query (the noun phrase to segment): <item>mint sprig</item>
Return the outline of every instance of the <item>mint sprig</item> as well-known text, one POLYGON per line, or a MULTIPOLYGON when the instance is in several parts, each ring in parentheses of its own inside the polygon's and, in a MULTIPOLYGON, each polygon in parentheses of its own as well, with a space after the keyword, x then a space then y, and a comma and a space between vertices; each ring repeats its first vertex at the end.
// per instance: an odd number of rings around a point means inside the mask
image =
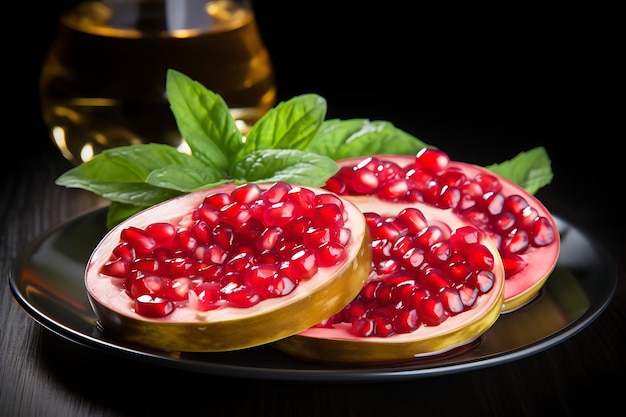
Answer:
POLYGON ((225 183, 266 182, 284 181, 309 186, 322 186, 338 169, 335 159, 376 154, 414 154, 424 147, 432 147, 387 122, 362 119, 344 120, 326 120, 327 104, 324 98, 315 94, 304 94, 278 104, 254 124, 245 138, 238 129, 223 98, 182 73, 169 69, 166 78, 166 93, 180 133, 189 147, 190 153, 184 153, 168 145, 154 143, 124 146, 108 149, 60 175, 56 180, 57 185, 88 190, 111 201, 107 215, 107 226, 111 227, 143 209, 182 194, 212 187, 225 183))
MULTIPOLYGON (((371 121, 367 119, 326 120, 327 104, 324 98, 315 94, 304 94, 280 103, 270 110, 252 126, 246 137, 239 131, 226 103, 221 97, 180 72, 171 69, 167 71, 166 84, 167 97, 179 131, 190 149, 190 153, 184 153, 169 145, 154 143, 124 146, 108 149, 62 174, 56 180, 56 185, 85 189, 111 201, 107 214, 107 227, 111 227, 144 209, 182 194, 212 187, 225 183, 268 182, 282 181, 309 186, 321 186, 338 171, 337 159, 379 154, 399 154, 414 155, 424 147, 434 147, 384 121, 371 121)), ((523 186, 532 194, 552 181, 551 162, 544 147, 538 147, 498 164, 491 165, 487 168, 523 186)))

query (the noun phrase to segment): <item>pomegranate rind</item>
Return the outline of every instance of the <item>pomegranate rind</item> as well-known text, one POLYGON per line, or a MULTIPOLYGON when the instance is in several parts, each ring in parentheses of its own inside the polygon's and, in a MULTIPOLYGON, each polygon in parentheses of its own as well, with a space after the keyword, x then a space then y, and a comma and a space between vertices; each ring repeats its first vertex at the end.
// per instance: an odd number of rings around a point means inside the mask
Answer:
MULTIPOLYGON (((206 312, 202 312, 188 308, 177 308, 169 315, 162 318, 149 318, 133 312, 134 301, 108 279, 98 273, 119 240, 121 230, 129 226, 143 228, 152 223, 166 221, 176 224, 186 215, 196 208, 207 195, 213 192, 229 192, 236 186, 228 184, 220 187, 187 194, 151 207, 131 217, 108 232, 92 252, 85 271, 85 283, 89 301, 104 332, 119 340, 151 349, 174 352, 213 352, 228 351, 252 347, 272 342, 305 330, 340 310, 358 294, 369 274, 371 263, 371 239, 361 211, 349 201, 343 202, 348 215, 347 225, 351 231, 347 260, 339 265, 328 267, 320 267, 318 273, 310 279, 302 281, 294 291, 286 296, 264 300, 251 307, 245 308, 226 307, 206 312)), ((328 191, 312 187, 306 187, 319 193, 328 191)))
MULTIPOLYGON (((495 277, 493 288, 485 294, 480 295, 474 308, 456 315, 448 317, 444 322, 436 326, 421 326, 413 332, 392 335, 387 337, 359 337, 352 334, 349 323, 336 323, 331 327, 312 327, 291 337, 272 343, 276 348, 293 356, 312 361, 332 363, 359 364, 395 362, 442 354, 472 343, 482 336, 496 321, 500 315, 503 304, 505 273, 503 264, 493 240, 485 238, 481 241, 494 255, 494 265, 493 270, 495 277)), ((430 223, 444 223, 453 229, 469 225, 466 221, 449 210, 443 210, 421 203, 399 203, 380 200, 372 196, 344 196, 344 198, 356 204, 362 212, 375 212, 385 216, 395 215, 405 207, 414 207, 420 209, 430 223)))

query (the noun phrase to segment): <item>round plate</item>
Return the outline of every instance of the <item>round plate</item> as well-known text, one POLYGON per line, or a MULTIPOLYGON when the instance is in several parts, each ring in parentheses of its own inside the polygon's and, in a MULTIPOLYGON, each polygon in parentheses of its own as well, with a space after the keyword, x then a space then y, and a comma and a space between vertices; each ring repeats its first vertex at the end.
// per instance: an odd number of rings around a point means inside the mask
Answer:
POLYGON ((99 328, 87 297, 83 275, 87 261, 92 251, 106 232, 106 208, 100 208, 76 218, 50 231, 31 244, 16 260, 9 281, 14 297, 27 313, 43 326, 58 335, 81 345, 155 364, 193 372, 244 378, 311 381, 381 381, 425 377, 465 371, 495 365, 522 358, 549 348, 575 335, 602 313, 613 297, 617 284, 617 270, 607 251, 590 237, 560 218, 555 217, 561 236, 561 253, 556 267, 539 294, 531 303, 513 312, 503 314, 489 330, 473 345, 461 350, 444 355, 397 363, 366 366, 340 366, 305 362, 287 355, 269 345, 231 352, 215 353, 168 353, 148 350, 120 343, 104 334, 99 328))

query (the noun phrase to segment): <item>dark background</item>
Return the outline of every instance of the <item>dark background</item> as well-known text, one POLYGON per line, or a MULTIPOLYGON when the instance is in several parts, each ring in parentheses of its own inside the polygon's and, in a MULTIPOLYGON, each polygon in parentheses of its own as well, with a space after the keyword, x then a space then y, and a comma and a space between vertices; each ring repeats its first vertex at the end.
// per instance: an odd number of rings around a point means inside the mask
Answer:
MULTIPOLYGON (((280 101, 309 91, 320 94, 328 100, 328 117, 383 119, 448 152, 455 159, 484 164, 501 161, 535 146, 545 145, 553 162, 554 182, 538 192, 540 198, 551 211, 598 238, 616 260, 620 279, 616 300, 588 329, 547 351, 502 366, 419 381, 378 384, 297 384, 207 378, 200 374, 167 371, 87 349, 64 340, 40 328, 26 327, 24 316, 14 316, 19 307, 6 303, 5 353, 7 394, 0 393, 0 404, 56 415, 140 415, 158 415, 154 410, 177 411, 205 407, 206 413, 242 415, 258 406, 275 415, 315 415, 316 410, 339 410, 341 415, 367 415, 388 408, 391 415, 435 414, 444 409, 467 414, 467 410, 483 410, 482 415, 576 415, 592 406, 601 414, 612 407, 623 407, 623 399, 609 390, 624 370, 624 268, 623 183, 622 142, 623 96, 617 75, 623 74, 617 20, 623 14, 584 3, 560 9, 525 2, 494 8, 441 4, 439 11, 421 2, 402 2, 406 10, 389 3, 389 9, 379 9, 366 2, 345 1, 325 2, 253 0, 260 27, 275 64, 280 101), (198 403, 206 398, 220 403, 198 403), (116 373, 121 379, 111 384, 116 373)), ((2 164, 4 194, 17 196, 0 204, 7 214, 4 251, 11 255, 52 224, 80 210, 68 190, 51 192, 51 184, 32 184, 52 179, 63 166, 70 167, 50 141, 43 123, 33 123, 39 116, 37 81, 45 53, 52 38, 58 12, 75 0, 4 1, 2 14, 4 39, 2 52, 4 117, 2 164)))
MULTIPOLYGON (((279 101, 310 92, 323 96, 328 102, 328 118, 364 118, 389 121, 426 142, 445 150, 455 159, 484 165, 504 160, 540 144, 546 147, 553 163, 554 178, 548 199, 556 198, 576 215, 576 204, 599 204, 612 214, 619 214, 615 200, 623 175, 620 166, 623 131, 616 122, 622 98, 614 75, 618 73, 619 49, 615 47, 618 28, 613 22, 616 11, 570 5, 565 9, 525 3, 519 6, 487 7, 442 4, 439 8, 413 3, 407 10, 389 3, 380 5, 354 1, 341 1, 320 3, 263 1, 253 1, 260 29, 275 66, 279 101)), ((3 60, 7 95, 12 126, 22 112, 38 112, 37 81, 41 65, 53 34, 58 13, 77 0, 43 1, 35 7, 25 2, 13 4, 17 11, 7 18, 13 40, 3 60), (28 30, 23 26, 28 16, 28 30)), ((20 139, 11 142, 24 151, 56 152, 42 124, 21 126, 11 131, 20 139)))

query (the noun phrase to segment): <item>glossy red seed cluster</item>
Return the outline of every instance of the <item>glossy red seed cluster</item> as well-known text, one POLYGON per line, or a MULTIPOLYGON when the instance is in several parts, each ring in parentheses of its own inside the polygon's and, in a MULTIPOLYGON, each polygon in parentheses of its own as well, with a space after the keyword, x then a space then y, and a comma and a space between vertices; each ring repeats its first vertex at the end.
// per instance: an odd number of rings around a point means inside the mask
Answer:
POLYGON ((372 274, 357 297, 340 312, 317 326, 331 326, 336 323, 351 323, 350 332, 359 337, 387 337, 395 334, 412 332, 422 325, 437 326, 448 318, 474 307, 480 295, 488 292, 493 288, 495 277, 493 270, 495 259, 490 250, 482 244, 482 232, 472 226, 466 226, 452 231, 444 224, 430 224, 421 211, 415 208, 405 208, 397 216, 384 218, 376 213, 364 213, 373 241, 372 274))
POLYGON ((343 202, 331 193, 316 193, 309 189, 278 182, 264 190, 252 183, 239 186, 229 193, 219 192, 208 195, 200 205, 177 225, 160 222, 151 224, 143 229, 131 226, 122 230, 119 243, 112 252, 110 259, 101 269, 101 275, 113 279, 135 300, 135 312, 148 317, 164 317, 177 308, 186 306, 202 311, 225 307, 249 307, 265 299, 287 295, 293 291, 301 281, 311 278, 319 268, 338 264, 347 258, 346 247, 350 238, 343 202))
POLYGON ((531 206, 522 196, 515 194, 505 195, 502 190, 502 185, 496 176, 487 174, 479 174, 468 178, 463 170, 449 166, 450 159, 447 154, 439 150, 424 148, 410 165, 404 166, 374 157, 367 157, 354 166, 343 166, 338 173, 327 181, 325 188, 340 195, 374 195, 383 200, 414 202, 422 202, 443 209, 449 209, 467 219, 482 230, 489 232, 495 239, 506 270, 507 278, 524 269, 527 264, 522 255, 529 250, 549 245, 555 242, 557 232, 547 218, 539 215, 537 209, 531 206))

